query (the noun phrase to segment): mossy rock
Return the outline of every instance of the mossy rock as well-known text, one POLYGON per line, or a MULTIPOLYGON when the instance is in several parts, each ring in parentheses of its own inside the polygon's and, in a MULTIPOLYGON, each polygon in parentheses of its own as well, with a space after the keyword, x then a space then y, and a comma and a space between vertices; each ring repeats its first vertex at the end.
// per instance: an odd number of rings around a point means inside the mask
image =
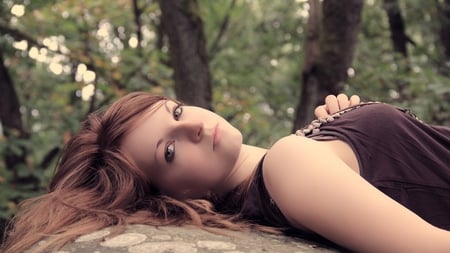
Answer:
POLYGON ((327 248, 320 246, 312 242, 286 236, 274 235, 258 232, 230 232, 230 235, 221 235, 214 233, 210 233, 201 229, 185 227, 156 227, 144 225, 131 225, 123 233, 113 237, 109 236, 110 232, 108 228, 86 235, 80 237, 72 243, 68 244, 58 251, 58 253, 146 253, 150 252, 161 253, 256 253, 260 252, 295 253, 335 253, 342 252, 335 249, 327 248))

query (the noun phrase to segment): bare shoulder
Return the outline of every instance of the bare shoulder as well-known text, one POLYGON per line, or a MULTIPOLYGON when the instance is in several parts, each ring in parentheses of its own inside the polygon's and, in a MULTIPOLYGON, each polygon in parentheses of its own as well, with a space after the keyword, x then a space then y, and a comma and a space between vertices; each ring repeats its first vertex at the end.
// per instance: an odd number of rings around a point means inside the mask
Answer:
POLYGON ((302 150, 311 146, 315 146, 316 141, 303 137, 294 135, 290 135, 282 138, 275 142, 269 150, 266 156, 265 161, 276 159, 275 160, 286 158, 286 156, 290 155, 292 151, 296 153, 302 153, 297 150, 302 150))
POLYGON ((305 163, 311 163, 315 159, 316 153, 320 153, 323 148, 318 142, 307 138, 294 135, 289 135, 278 140, 268 151, 264 161, 263 174, 264 172, 264 178, 268 179, 281 180, 286 176, 301 168, 305 163))
POLYGON ((426 222, 415 214, 390 198, 371 185, 354 171, 329 148, 322 143, 307 138, 295 136, 287 136, 276 142, 268 152, 264 161, 263 170, 264 183, 271 197, 275 202, 280 210, 293 227, 313 231, 337 243, 357 252, 447 252, 450 247, 450 233, 439 229, 426 222))
POLYGON ((266 187, 270 195, 290 223, 296 227, 303 229, 306 227, 302 220, 308 216, 307 212, 312 208, 307 208, 309 200, 312 195, 306 194, 310 192, 320 185, 320 179, 325 173, 323 168, 340 163, 336 155, 325 145, 317 141, 304 137, 292 135, 281 138, 269 149, 264 160, 263 169, 263 176, 266 187), (325 166, 322 161, 327 161, 325 166))
POLYGON ((294 135, 290 135, 280 139, 269 149, 264 162, 264 174, 270 176, 273 174, 280 175, 280 171, 284 170, 286 172, 299 169, 301 165, 309 165, 314 164, 316 160, 319 160, 324 158, 337 157, 328 147, 317 141, 304 137, 294 135))

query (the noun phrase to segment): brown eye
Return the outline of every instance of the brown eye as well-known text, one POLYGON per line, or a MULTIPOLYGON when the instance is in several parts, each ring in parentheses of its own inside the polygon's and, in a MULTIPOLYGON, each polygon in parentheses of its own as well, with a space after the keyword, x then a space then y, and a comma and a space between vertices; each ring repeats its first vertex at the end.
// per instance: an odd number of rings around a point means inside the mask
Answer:
POLYGON ((173 140, 166 145, 164 153, 164 157, 167 163, 171 163, 174 159, 175 155, 175 144, 173 140))
POLYGON ((182 106, 180 105, 178 105, 174 108, 173 113, 173 118, 178 121, 182 114, 183 110, 182 106))

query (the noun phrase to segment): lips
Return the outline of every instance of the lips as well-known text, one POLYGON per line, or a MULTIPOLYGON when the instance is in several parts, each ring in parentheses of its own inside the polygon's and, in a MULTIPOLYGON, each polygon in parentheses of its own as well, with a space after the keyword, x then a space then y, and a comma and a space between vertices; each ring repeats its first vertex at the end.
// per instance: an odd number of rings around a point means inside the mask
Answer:
POLYGON ((214 128, 213 133, 213 151, 218 144, 220 140, 221 134, 221 130, 220 132, 221 128, 220 130, 218 122, 214 128))

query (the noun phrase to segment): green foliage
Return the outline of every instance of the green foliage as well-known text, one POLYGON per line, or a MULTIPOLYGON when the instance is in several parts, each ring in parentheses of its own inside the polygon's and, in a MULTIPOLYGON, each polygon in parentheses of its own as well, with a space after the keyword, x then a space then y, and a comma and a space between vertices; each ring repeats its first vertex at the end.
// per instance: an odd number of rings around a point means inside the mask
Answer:
MULTIPOLYGON (((131 1, 126 0, 110 1, 103 0, 59 1, 11 1, 0 2, 0 24, 13 28, 35 40, 39 44, 28 43, 27 49, 17 49, 18 36, 9 34, 0 37, 0 47, 22 105, 21 110, 24 124, 31 137, 25 139, 0 137, 0 155, 9 150, 18 154, 26 150, 26 163, 18 167, 16 175, 0 160, 0 217, 6 218, 15 212, 17 201, 42 193, 51 176, 57 157, 48 157, 55 148, 61 148, 70 136, 78 130, 81 121, 87 113, 108 104, 116 98, 130 91, 142 90, 174 97, 172 71, 167 65, 169 57, 166 42, 160 43, 159 22, 160 11, 156 1, 138 1, 143 38, 139 47, 133 44, 137 37, 131 1), (95 104, 81 99, 81 94, 88 84, 95 84, 95 104), (39 180, 39 187, 30 191, 30 184, 16 184, 17 176, 21 178, 32 176, 39 180), (95 80, 86 83, 77 73, 80 66, 95 72, 95 80), (16 18, 10 11, 14 4, 25 4, 25 15, 16 18)), ((230 0, 199 0, 199 11, 203 21, 208 44, 211 72, 213 81, 214 109, 242 130, 247 143, 267 146, 280 137, 290 133, 294 110, 297 104, 300 89, 307 15, 307 1, 236 0, 234 6, 230 0), (219 29, 228 15, 228 24, 222 34, 219 29)), ((429 1, 400 1, 408 34, 416 45, 409 45, 409 60, 394 54, 391 46, 388 22, 380 0, 367 1, 364 9, 357 53, 353 66, 354 73, 346 85, 346 92, 360 94, 366 100, 380 100, 411 108, 423 120, 432 123, 450 125, 450 86, 448 77, 450 62, 444 58, 437 33, 439 26, 437 8, 429 1)))
POLYGON ((219 49, 213 53, 210 65, 213 77, 215 108, 219 113, 231 119, 232 123, 242 130, 247 143, 268 146, 279 137, 289 134, 293 115, 293 108, 295 108, 300 85, 299 79, 303 53, 302 49, 304 28, 306 21, 300 14, 305 4, 301 2, 257 1, 238 1, 228 14, 230 1, 205 1, 200 2, 205 23, 205 28, 210 45, 215 40, 224 18, 229 15, 229 22, 228 27, 220 40, 219 49))
POLYGON ((129 46, 129 40, 136 36, 133 13, 129 1, 33 1, 32 2, 6 1, 0 4, 6 15, 2 15, 0 22, 21 33, 25 34, 36 43, 29 42, 26 50, 14 48, 21 39, 17 34, 7 34, 0 38, 0 44, 7 67, 20 99, 23 124, 30 137, 25 139, 8 137, 0 139, 0 154, 7 152, 18 154, 27 153, 26 163, 13 168, 7 168, 2 159, 0 163, 0 218, 7 218, 15 211, 16 205, 19 201, 43 192, 52 174, 58 154, 52 151, 60 149, 72 134, 78 130, 81 120, 91 111, 103 106, 119 96, 131 90, 146 90, 161 93, 171 85, 170 69, 160 62, 167 56, 155 48, 152 34, 159 11, 156 4, 152 3, 142 6, 142 19, 147 21, 142 28, 143 33, 147 35, 143 41, 141 50, 129 46), (88 70, 95 71, 96 100, 92 107, 91 101, 81 100, 82 89, 88 84, 76 73, 81 63, 88 70), (10 11, 14 4, 25 4, 25 15, 18 17, 12 16, 10 11), (23 183, 30 177, 37 178, 40 184, 30 183, 23 183), (158 87, 147 79, 156 80, 158 87), (117 56, 116 64, 112 59, 117 56))
POLYGON ((409 55, 408 59, 393 53, 390 38, 388 22, 386 16, 381 8, 381 1, 374 1, 373 5, 366 6, 364 10, 357 57, 355 58, 354 65, 355 76, 349 80, 347 88, 350 93, 360 94, 367 100, 377 100, 390 103, 409 108, 424 121, 435 124, 450 125, 450 86, 448 74, 449 64, 441 52, 441 46, 438 35, 439 20, 430 17, 437 17, 436 6, 428 2, 418 1, 402 1, 407 6, 401 6, 405 21, 407 35, 414 41, 415 45, 408 44, 409 55))

